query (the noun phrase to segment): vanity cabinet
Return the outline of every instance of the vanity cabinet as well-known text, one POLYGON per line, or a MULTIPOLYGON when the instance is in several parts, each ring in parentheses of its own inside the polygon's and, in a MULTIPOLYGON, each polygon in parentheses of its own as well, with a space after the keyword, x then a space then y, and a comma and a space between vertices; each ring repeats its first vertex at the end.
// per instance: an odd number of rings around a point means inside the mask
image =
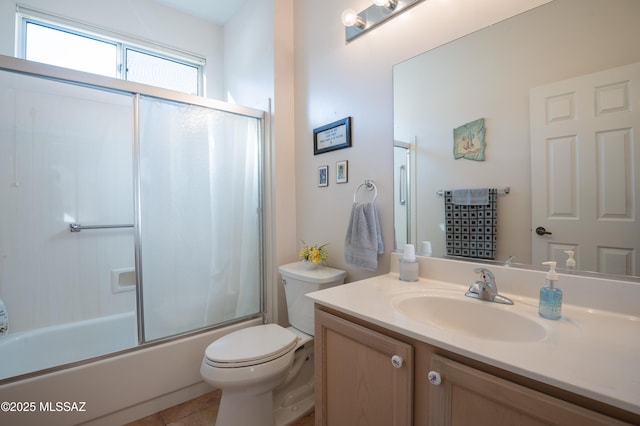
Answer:
POLYGON ((601 414, 544 394, 437 355, 432 355, 430 363, 431 368, 429 378, 441 379, 440 383, 431 385, 429 401, 429 424, 445 426, 452 425, 506 425, 539 426, 548 425, 609 426, 626 424, 601 414))
POLYGON ((411 345, 325 312, 317 310, 315 316, 315 329, 316 409, 315 413, 316 425, 353 425, 408 426, 412 424, 413 402, 413 349, 411 345))
POLYGON ((316 425, 427 425, 436 426, 459 425, 515 425, 519 426, 540 425, 582 426, 640 424, 640 416, 610 406, 482 363, 425 343, 321 305, 315 304, 315 329, 316 425), (394 355, 401 357, 403 362, 399 369, 390 361, 394 355), (440 379, 440 384, 429 383, 433 376, 440 379))

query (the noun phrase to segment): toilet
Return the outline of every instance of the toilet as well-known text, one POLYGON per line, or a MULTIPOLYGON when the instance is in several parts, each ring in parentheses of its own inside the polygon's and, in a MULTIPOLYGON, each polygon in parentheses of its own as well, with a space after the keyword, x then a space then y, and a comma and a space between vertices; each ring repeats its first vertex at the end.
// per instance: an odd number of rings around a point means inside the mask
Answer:
POLYGON ((286 298, 290 327, 285 328, 276 324, 267 324, 250 327, 233 332, 216 340, 206 348, 200 371, 205 382, 223 391, 216 422, 216 426, 288 425, 309 413, 314 408, 314 349, 313 345, 314 323, 313 301, 304 294, 345 283, 346 272, 325 266, 309 269, 304 262, 296 262, 279 267, 286 298))

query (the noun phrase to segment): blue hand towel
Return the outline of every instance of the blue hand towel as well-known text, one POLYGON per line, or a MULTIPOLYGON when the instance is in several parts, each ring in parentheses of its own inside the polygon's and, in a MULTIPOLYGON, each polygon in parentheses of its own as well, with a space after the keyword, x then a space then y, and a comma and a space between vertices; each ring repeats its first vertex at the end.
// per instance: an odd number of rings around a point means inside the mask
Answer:
POLYGON ((383 253, 384 249, 378 217, 377 210, 373 202, 366 203, 354 203, 352 207, 351 215, 345 240, 345 252, 344 257, 346 263, 352 265, 373 271, 377 270, 377 255, 383 253))

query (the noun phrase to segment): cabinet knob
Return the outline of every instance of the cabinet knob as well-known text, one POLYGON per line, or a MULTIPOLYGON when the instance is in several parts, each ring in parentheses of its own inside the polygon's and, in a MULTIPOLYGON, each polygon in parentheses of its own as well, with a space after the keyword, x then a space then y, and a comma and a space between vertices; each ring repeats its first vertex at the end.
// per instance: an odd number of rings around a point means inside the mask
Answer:
POLYGON ((434 371, 430 371, 428 374, 428 380, 432 385, 436 385, 436 386, 440 385, 442 381, 441 376, 438 372, 434 371))
POLYGON ((403 366, 403 362, 404 362, 402 357, 398 355, 394 355, 391 359, 391 364, 396 368, 400 368, 403 366))

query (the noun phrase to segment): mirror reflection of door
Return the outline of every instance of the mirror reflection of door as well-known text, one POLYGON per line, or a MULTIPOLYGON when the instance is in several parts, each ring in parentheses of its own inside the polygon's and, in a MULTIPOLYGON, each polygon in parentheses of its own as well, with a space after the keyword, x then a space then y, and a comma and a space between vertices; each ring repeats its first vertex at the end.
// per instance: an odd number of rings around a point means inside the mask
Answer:
POLYGON ((411 195, 412 191, 411 164, 411 144, 397 141, 394 141, 394 182, 397 186, 394 191, 394 222, 395 244, 395 250, 403 250, 406 244, 415 244, 415 239, 412 235, 411 211, 413 204, 411 195))
POLYGON ((556 260, 559 267, 565 267, 567 258, 566 250, 573 250, 579 269, 612 274, 637 275, 640 256, 636 248, 640 239, 640 222, 637 217, 640 206, 640 143, 637 138, 640 133, 640 62, 535 88, 530 90, 532 194, 532 264, 538 264, 547 260, 556 260), (542 226, 548 234, 539 235, 534 230, 542 226))

